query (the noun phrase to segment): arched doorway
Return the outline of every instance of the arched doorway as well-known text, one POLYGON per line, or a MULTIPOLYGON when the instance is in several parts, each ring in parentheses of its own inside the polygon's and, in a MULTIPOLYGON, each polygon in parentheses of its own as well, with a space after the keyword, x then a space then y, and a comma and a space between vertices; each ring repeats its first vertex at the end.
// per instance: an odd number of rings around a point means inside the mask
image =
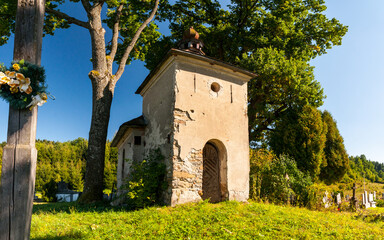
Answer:
POLYGON ((203 182, 202 186, 203 194, 202 199, 210 199, 211 202, 219 202, 225 200, 227 197, 227 177, 226 150, 224 146, 220 141, 216 140, 209 140, 205 145, 203 149, 203 182))

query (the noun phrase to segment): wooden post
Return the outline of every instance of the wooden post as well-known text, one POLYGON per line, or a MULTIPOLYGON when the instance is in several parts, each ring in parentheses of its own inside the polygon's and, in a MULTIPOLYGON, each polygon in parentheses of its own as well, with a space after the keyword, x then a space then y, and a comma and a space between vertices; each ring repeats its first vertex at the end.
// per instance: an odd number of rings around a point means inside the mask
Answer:
MULTIPOLYGON (((9 112, 7 143, 3 150, 3 157, 0 192, 0 240, 10 240, 29 239, 33 204, 37 153, 35 146, 37 115, 37 106, 31 110, 27 109, 19 110, 10 107, 9 112)), ((19 60, 23 59, 34 64, 40 65, 41 61, 41 56, 43 25, 45 8, 45 0, 18 0, 14 46, 14 60, 19 60)))

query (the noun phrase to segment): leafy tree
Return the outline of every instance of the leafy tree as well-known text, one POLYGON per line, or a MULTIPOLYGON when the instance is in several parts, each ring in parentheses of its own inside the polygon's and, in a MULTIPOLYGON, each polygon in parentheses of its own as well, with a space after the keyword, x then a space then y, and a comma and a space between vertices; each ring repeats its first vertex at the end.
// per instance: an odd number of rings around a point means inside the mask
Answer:
POLYGON ((192 25, 199 32, 205 46, 204 50, 207 55, 228 62, 239 65, 258 74, 256 78, 250 81, 248 94, 249 100, 249 128, 250 138, 253 143, 257 143, 264 138, 267 131, 272 129, 275 122, 288 109, 300 107, 308 104, 317 107, 321 105, 324 97, 322 88, 315 79, 309 61, 325 53, 335 45, 340 45, 342 38, 347 32, 347 27, 341 24, 335 19, 328 19, 323 12, 326 10, 325 2, 321 0, 293 0, 289 1, 281 0, 232 0, 227 9, 222 8, 220 1, 215 0, 205 1, 194 0, 184 1, 179 0, 173 5, 169 15, 172 36, 163 37, 159 44, 154 45, 146 62, 148 68, 153 69, 170 47, 175 47, 182 36, 183 30, 192 25))
MULTIPOLYGON (((80 199, 84 202, 102 200, 105 152, 105 146, 110 115, 110 111, 114 90, 117 82, 121 77, 125 69, 125 65, 130 63, 133 59, 144 59, 148 50, 148 46, 160 36, 156 24, 152 23, 159 5, 159 0, 66 0, 47 0, 44 30, 46 34, 53 34, 56 28, 67 28, 70 24, 74 24, 89 31, 91 37, 92 55, 92 70, 87 74, 92 83, 93 96, 92 116, 87 157, 84 192, 80 199), (59 6, 64 3, 81 4, 85 11, 87 18, 85 22, 59 10, 59 6), (112 30, 112 37, 110 41, 106 41, 103 22, 112 30), (113 62, 118 62, 117 70, 113 71, 113 62), (102 7, 107 8, 106 14, 102 7)), ((11 18, 0 18, 0 23, 6 24, 0 28, 1 40, 3 45, 13 28, 15 20, 11 18)), ((13 0, 0 0, 6 4, 0 9, 0 13, 6 13, 8 17, 15 15, 16 8, 13 0)))
POLYGON ((324 160, 320 175, 320 179, 324 180, 328 184, 340 181, 344 175, 347 171, 349 166, 349 161, 347 153, 344 146, 344 142, 342 137, 340 134, 335 121, 332 116, 327 110, 322 113, 322 118, 327 127, 326 139, 324 151, 324 160))
POLYGON ((116 179, 116 177, 118 153, 116 148, 111 148, 110 146, 110 142, 108 141, 106 145, 105 163, 104 178, 104 189, 108 189, 112 191, 116 186, 117 177, 116 179))
MULTIPOLYGON (((44 198, 54 200, 53 196, 56 194, 49 191, 56 191, 53 185, 62 180, 68 183, 68 187, 73 190, 82 191, 84 184, 84 178, 88 141, 82 138, 79 138, 72 141, 64 142, 56 142, 45 140, 36 140, 36 147, 38 151, 36 175, 36 182, 35 187, 36 191, 42 192, 44 198)), ((117 152, 116 148, 110 148, 110 142, 108 142, 106 146, 106 158, 105 175, 103 179, 105 183, 104 190, 111 192, 116 178, 117 152)))
POLYGON ((349 159, 350 168, 347 172, 346 176, 343 178, 346 179, 355 180, 353 181, 359 180, 366 179, 373 182, 384 182, 384 179, 380 176, 382 176, 381 170, 384 166, 384 164, 368 160, 365 155, 362 155, 358 156, 350 156, 349 159))
POLYGON ((8 40, 11 34, 11 32, 14 32, 14 24, 16 16, 17 1, 7 0, 0 0, 0 46, 5 44, 8 40))
POLYGON ((72 189, 78 191, 83 191, 83 176, 82 167, 82 163, 83 162, 79 161, 76 163, 75 163, 72 161, 71 160, 70 175, 72 184, 72 189))
POLYGON ((322 120, 320 111, 308 105, 300 109, 296 110, 286 111, 280 120, 276 122, 276 127, 270 134, 269 144, 272 150, 278 155, 287 154, 297 162, 297 166, 301 171, 310 173, 311 177, 316 179, 320 172, 322 162, 323 164, 325 142, 327 129, 322 120))

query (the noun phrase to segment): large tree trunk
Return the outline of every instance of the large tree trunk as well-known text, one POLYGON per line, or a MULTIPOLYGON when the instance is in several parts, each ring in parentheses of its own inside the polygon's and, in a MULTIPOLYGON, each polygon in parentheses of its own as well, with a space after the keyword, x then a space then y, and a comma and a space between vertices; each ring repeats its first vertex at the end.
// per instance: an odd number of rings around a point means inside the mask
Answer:
POLYGON ((113 95, 113 91, 110 91, 109 84, 101 86, 101 84, 93 84, 93 102, 91 126, 89 134, 89 142, 87 156, 84 190, 80 200, 82 202, 102 201, 103 187, 104 168, 105 154, 105 147, 110 116, 110 111, 113 95))
POLYGON ((94 70, 89 73, 89 78, 91 79, 93 92, 93 100, 91 128, 90 127, 85 177, 84 190, 82 195, 79 200, 81 202, 86 202, 101 201, 103 196, 103 186, 105 151, 105 147, 110 116, 110 111, 113 95, 114 86, 112 86, 112 75, 108 73, 106 60, 105 41, 105 30, 103 29, 100 15, 102 7, 100 4, 99 6, 88 10, 88 16, 91 28, 89 30, 91 36, 92 48, 92 61, 94 70))

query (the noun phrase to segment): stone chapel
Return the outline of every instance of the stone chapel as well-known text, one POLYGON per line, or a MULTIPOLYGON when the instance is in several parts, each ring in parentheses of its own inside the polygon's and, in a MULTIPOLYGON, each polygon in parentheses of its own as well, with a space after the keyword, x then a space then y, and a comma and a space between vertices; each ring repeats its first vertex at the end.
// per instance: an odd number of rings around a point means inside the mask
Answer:
POLYGON ((207 199, 213 202, 228 200, 247 201, 249 194, 249 148, 247 102, 247 82, 257 75, 253 73, 230 64, 206 56, 202 50, 203 43, 199 38, 199 34, 191 27, 184 34, 178 49, 171 49, 168 53, 137 89, 136 94, 140 94, 143 98, 142 116, 126 122, 121 125, 112 142, 111 146, 118 148, 117 184, 118 192, 124 180, 130 173, 130 161, 124 160, 142 161, 150 150, 159 148, 164 156, 167 172, 168 190, 164 193, 165 203, 172 206, 179 204, 207 199))

